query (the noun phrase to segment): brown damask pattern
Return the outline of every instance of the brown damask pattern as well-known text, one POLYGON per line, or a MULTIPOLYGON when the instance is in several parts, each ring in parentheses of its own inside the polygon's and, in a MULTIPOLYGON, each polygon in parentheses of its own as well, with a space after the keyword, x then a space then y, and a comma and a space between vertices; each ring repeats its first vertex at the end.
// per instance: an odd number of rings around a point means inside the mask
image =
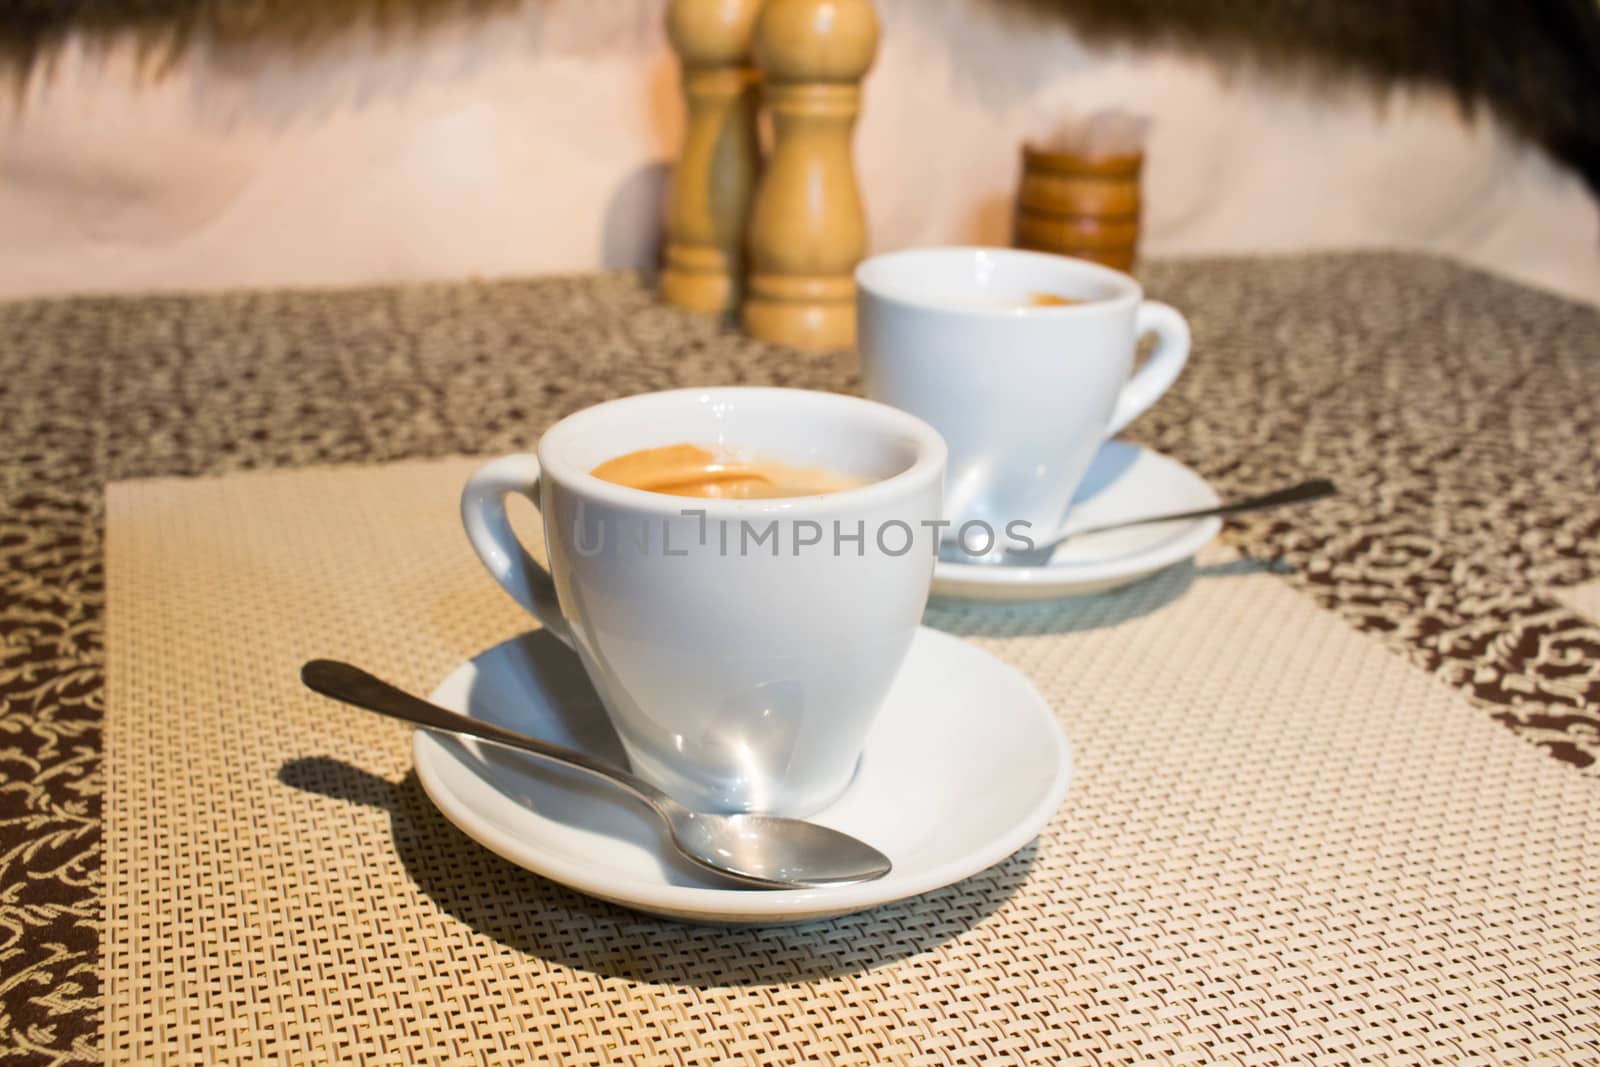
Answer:
MULTIPOLYGON (((263 293, 31 302, 0 306, 0 1064, 95 1060, 103 645, 102 490, 106 480, 320 463, 357 463, 526 448, 554 418, 610 396, 683 384, 757 383, 855 390, 853 360, 798 357, 658 305, 633 275, 325 293, 263 293)), ((1550 594, 1600 575, 1600 312, 1433 259, 1390 253, 1155 264, 1146 273, 1151 292, 1187 310, 1196 331, 1196 355, 1172 396, 1135 426, 1134 437, 1190 462, 1227 494, 1256 491, 1312 473, 1335 477, 1344 495, 1304 510, 1254 518, 1230 527, 1229 538, 1251 557, 1282 560, 1291 583, 1471 696, 1492 715, 1566 763, 1600 774, 1600 630, 1550 594)))
POLYGON ((1209 364, 1226 367, 1228 375, 1194 374, 1179 393, 1192 407, 1169 404, 1135 430, 1155 445, 1191 460, 1221 487, 1239 491, 1312 471, 1329 472, 1345 490, 1342 498, 1303 512, 1251 517, 1233 535, 1245 552, 1290 563, 1296 583, 1362 628, 1381 633, 1415 662, 1468 692, 1504 723, 1568 763, 1593 770, 1600 755, 1600 629, 1550 595, 1552 589, 1589 581, 1600 566, 1600 314, 1434 260, 1381 261, 1352 256, 1333 269, 1331 260, 1285 262, 1272 281, 1274 307, 1320 309, 1326 317, 1313 324, 1290 310, 1276 323, 1261 316, 1225 327, 1197 314, 1209 364))

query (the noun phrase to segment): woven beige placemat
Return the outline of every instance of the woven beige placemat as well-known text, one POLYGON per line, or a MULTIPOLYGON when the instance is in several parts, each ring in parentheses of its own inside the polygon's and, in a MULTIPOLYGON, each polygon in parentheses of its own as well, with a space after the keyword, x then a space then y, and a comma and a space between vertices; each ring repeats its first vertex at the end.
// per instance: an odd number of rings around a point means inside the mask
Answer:
POLYGON ((1052 700, 1076 745, 1077 777, 1065 807, 1036 844, 989 872, 916 900, 812 926, 733 931, 662 922, 584 898, 513 867, 474 845, 435 813, 409 773, 408 731, 303 692, 296 667, 312 655, 346 657, 423 692, 455 664, 527 625, 474 560, 456 526, 456 494, 470 461, 112 485, 108 516, 106 1046, 113 1061, 406 1061, 693 1064, 732 1061, 1139 1063, 1578 1062, 1600 1054, 1600 786, 1524 744, 1447 689, 1269 575, 1219 554, 1119 593, 1045 607, 934 608, 928 617, 1022 668, 1052 700))

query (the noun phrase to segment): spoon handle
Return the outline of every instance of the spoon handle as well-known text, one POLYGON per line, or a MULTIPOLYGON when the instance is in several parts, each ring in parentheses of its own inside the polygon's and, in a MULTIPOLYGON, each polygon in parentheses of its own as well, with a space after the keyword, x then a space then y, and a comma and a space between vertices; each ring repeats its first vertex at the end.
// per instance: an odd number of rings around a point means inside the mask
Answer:
POLYGON ((1316 500, 1335 494, 1337 490, 1333 482, 1326 479, 1313 479, 1284 489, 1215 507, 1121 521, 1074 531, 1066 535, 1062 540, 1111 530, 1156 523, 1227 515, 1316 500))
POLYGON ((655 788, 616 767, 578 751, 555 745, 494 724, 442 708, 404 691, 352 665, 333 660, 319 659, 305 663, 300 674, 303 683, 315 692, 357 707, 431 729, 462 734, 517 750, 575 769, 624 787, 655 807, 665 798, 655 788))

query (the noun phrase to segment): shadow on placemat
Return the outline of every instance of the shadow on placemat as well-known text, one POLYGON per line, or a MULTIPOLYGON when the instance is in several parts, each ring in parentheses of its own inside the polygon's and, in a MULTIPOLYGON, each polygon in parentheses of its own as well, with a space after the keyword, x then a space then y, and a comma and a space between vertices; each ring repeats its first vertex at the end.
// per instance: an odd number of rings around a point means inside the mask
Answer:
POLYGON ((1019 636, 1078 633, 1116 626, 1152 614, 1181 598, 1196 581, 1228 578, 1264 573, 1283 573, 1283 565, 1274 561, 1243 558, 1198 567, 1192 559, 1172 565, 1141 581, 1101 593, 1034 601, 986 602, 939 597, 931 601, 922 619, 924 625, 958 636, 1019 636))
POLYGON ((1026 881, 1038 847, 1032 842, 1006 860, 959 883, 899 903, 833 919, 788 926, 743 927, 732 937, 726 927, 698 926, 644 915, 575 892, 499 858, 457 830, 430 802, 411 771, 398 784, 331 757, 305 757, 284 762, 277 778, 291 787, 388 811, 394 845, 409 876, 439 907, 480 934, 513 949, 602 976, 703 988, 784 983, 860 972, 924 952, 971 929, 1000 908, 1026 881), (490 875, 477 880, 463 875, 477 869, 490 875))

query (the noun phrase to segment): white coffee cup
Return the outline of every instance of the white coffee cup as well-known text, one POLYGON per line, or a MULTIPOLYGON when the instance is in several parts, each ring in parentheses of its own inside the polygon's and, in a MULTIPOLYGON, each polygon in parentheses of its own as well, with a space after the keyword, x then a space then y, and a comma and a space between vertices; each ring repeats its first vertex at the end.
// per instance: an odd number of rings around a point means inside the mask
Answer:
POLYGON ((874 717, 907 652, 928 596, 946 450, 936 431, 904 412, 860 398, 788 389, 708 388, 646 394, 600 404, 564 418, 543 435, 536 454, 495 459, 470 477, 460 502, 467 536, 493 576, 538 620, 575 650, 609 713, 635 770, 693 809, 807 815, 827 805, 847 788, 874 717), (829 494, 771 499, 696 499, 644 491, 599 480, 589 472, 603 461, 638 450, 683 443, 726 447, 749 456, 870 479, 866 485, 829 494), (532 499, 541 513, 550 565, 546 572, 520 546, 506 516, 505 496, 515 493, 532 499), (901 551, 901 527, 918 535, 901 551))
MULTIPOLYGON (((954 539, 964 523, 985 523, 997 543, 1046 540, 1060 531, 1074 493, 1101 444, 1158 400, 1176 379, 1188 356, 1191 336, 1183 316, 1168 305, 1143 299, 1140 285, 1127 274, 1080 260, 1042 253, 998 248, 919 248, 870 258, 857 268, 858 342, 868 396, 921 417, 943 434, 949 448, 944 517, 952 523, 945 536, 954 539), (1132 373, 1137 340, 1148 332, 1157 335, 1155 351, 1136 374, 1132 373), (1049 294, 1086 302, 1067 306, 1032 306, 1031 294, 1049 294)), ((961 541, 985 543, 974 533, 961 541)))

